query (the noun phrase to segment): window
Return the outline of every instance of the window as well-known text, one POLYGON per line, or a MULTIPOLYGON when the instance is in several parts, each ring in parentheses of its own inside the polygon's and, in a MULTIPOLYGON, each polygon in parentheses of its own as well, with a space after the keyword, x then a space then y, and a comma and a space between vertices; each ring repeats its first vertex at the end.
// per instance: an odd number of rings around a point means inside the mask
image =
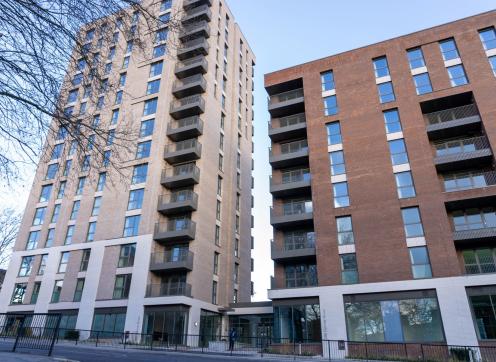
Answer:
POLYGON ((86 242, 92 242, 94 241, 94 237, 96 229, 97 222, 90 222, 88 225, 87 235, 86 238, 86 242))
POLYGON ((291 265, 287 265, 284 270, 285 276, 285 284, 286 288, 291 288, 313 286, 317 286, 317 270, 315 264, 293 264, 291 265))
POLYGON ((56 272, 60 273, 64 273, 66 272, 68 261, 69 263, 70 252, 62 252, 61 255, 61 257, 59 262, 58 271, 56 272))
POLYGON ((452 67, 447 67, 447 69, 452 87, 454 87, 467 84, 468 82, 463 65, 459 64, 460 65, 450 66, 452 67))
POLYGON ((79 86, 77 85, 81 84, 83 78, 83 74, 81 73, 74 75, 74 76, 72 80, 72 85, 75 86, 79 86))
POLYGON ((121 75, 120 73, 119 82, 119 87, 124 87, 126 82, 127 77, 127 73, 122 73, 121 75))
POLYGON ((424 236, 424 233, 420 215, 419 208, 417 207, 412 207, 406 208, 401 209, 404 226, 404 230, 407 238, 420 237, 424 236))
POLYGON ((389 71, 387 59, 385 56, 373 59, 373 64, 376 78, 380 78, 389 75, 389 71))
POLYGON ((344 254, 340 255, 341 275, 342 284, 353 284, 358 283, 358 273, 356 255, 354 252, 349 254, 344 254))
POLYGON ((479 229, 496 227, 496 214, 493 208, 489 207, 481 209, 473 208, 465 210, 452 211, 452 217, 455 231, 471 230, 475 230, 479 229))
POLYGON ((133 40, 129 40, 128 42, 127 40, 126 47, 126 54, 131 53, 133 48, 133 40))
POLYGON ((70 216, 70 220, 75 220, 77 217, 80 207, 80 202, 81 201, 77 200, 73 202, 73 204, 70 216))
POLYGON ((57 199, 59 199, 63 198, 65 192, 66 182, 67 181, 61 181, 59 185, 59 187, 57 195, 57 199))
POLYGON ((98 216, 100 211, 101 203, 102 196, 98 196, 94 198, 94 200, 92 210, 92 216, 98 216))
POLYGON ((67 103, 71 103, 76 102, 78 94, 79 89, 74 89, 76 90, 71 90, 68 94, 67 103))
POLYGON ((415 247, 409 248, 409 251, 412 268, 412 271, 414 279, 430 278, 432 277, 432 273, 427 249, 424 245, 420 247, 415 247))
POLYGON ((153 55, 152 53, 153 58, 161 57, 161 56, 165 55, 166 50, 166 46, 163 44, 161 45, 155 46, 153 49, 153 55))
POLYGON ((239 283, 239 264, 237 263, 234 264, 233 279, 234 283, 237 284, 239 283))
POLYGON ((56 280, 54 286, 53 293, 52 291, 51 303, 58 303, 60 299, 60 296, 63 285, 63 280, 56 280))
POLYGON ((347 182, 341 182, 333 184, 334 206, 335 207, 337 208, 342 207, 346 207, 350 205, 350 201, 348 191, 348 186, 347 182))
POLYGON ((392 82, 386 82, 377 85, 379 95, 380 103, 386 103, 390 102, 395 101, 395 96, 393 87, 392 82))
POLYGON ((420 68, 425 66, 425 62, 424 60, 423 53, 420 47, 412 49, 408 50, 407 49, 407 54, 410 67, 411 70, 415 69, 420 68))
POLYGON ((492 57, 488 57, 488 60, 494 75, 496 76, 496 56, 490 56, 492 57))
POLYGON ((123 233, 123 237, 129 237, 138 235, 140 218, 140 215, 137 215, 133 216, 127 216, 125 219, 125 223, 123 233))
POLYGON ((142 165, 138 165, 134 166, 132 178, 132 184, 137 184, 144 183, 146 182, 147 174, 148 164, 140 164, 142 165))
POLYGON ((66 236, 64 241, 64 245, 68 245, 72 243, 72 239, 74 231, 75 226, 74 225, 70 225, 67 227, 66 236))
POLYGON ((101 110, 103 108, 104 104, 104 96, 100 96, 99 98, 98 96, 96 107, 97 110, 101 110))
POLYGON ((92 89, 91 86, 85 86, 84 89, 83 95, 83 99, 87 99, 87 98, 91 97, 92 93, 92 89))
POLYGON ((60 158, 61 157, 64 145, 63 143, 61 143, 59 144, 54 145, 51 155, 51 160, 55 160, 60 158))
POLYGON ((110 150, 106 150, 104 153, 102 162, 103 166, 104 167, 108 167, 110 163, 110 159, 112 154, 112 151, 110 150))
POLYGON ((223 155, 219 154, 218 165, 218 169, 221 171, 223 171, 223 155))
POLYGON ((115 95, 115 99, 114 104, 117 105, 121 104, 122 102, 123 91, 122 90, 118 90, 120 91, 117 91, 115 95))
POLYGON ((130 286, 131 282, 132 274, 125 274, 121 275, 117 275, 115 281, 114 289, 113 294, 113 299, 124 299, 128 298, 129 294, 130 286))
POLYGON ((396 140, 388 141, 391 158, 391 159, 393 166, 398 165, 405 164, 409 163, 408 156, 404 139, 398 139, 396 140))
POLYGON ((86 32, 85 41, 88 42, 92 40, 93 40, 95 33, 95 29, 91 29, 86 32))
POLYGON ((214 275, 218 275, 219 262, 219 258, 220 254, 218 252, 214 252, 214 266, 213 273, 214 275))
POLYGON ((218 282, 214 281, 212 283, 212 304, 217 304, 217 283, 218 282))
POLYGON ((136 248, 136 244, 128 244, 126 245, 121 245, 118 263, 118 267, 120 268, 127 267, 131 267, 134 265, 134 261, 136 248))
POLYGON ((337 114, 339 110, 337 104, 337 99, 335 95, 331 95, 333 96, 325 97, 324 100, 325 115, 328 116, 337 114))
POLYGON ((159 43, 165 41, 167 38, 168 33, 168 29, 166 28, 160 30, 155 33, 155 43, 159 43))
POLYGON ((444 61, 446 61, 459 58, 459 56, 456 44, 454 39, 451 38, 440 42, 439 43, 440 48, 444 61))
POLYGON ((59 213, 60 215, 61 204, 55 204, 51 219, 51 223, 55 223, 58 221, 59 213))
POLYGON ((23 256, 22 259, 18 275, 20 277, 25 277, 30 275, 32 269, 32 265, 34 260, 34 256, 23 256))
POLYGON ((385 123, 386 133, 388 134, 402 131, 402 128, 399 113, 397 109, 392 109, 383 112, 384 119, 385 123))
POLYGON ((106 75, 110 74, 110 73, 112 69, 112 63, 107 63, 106 65, 105 63, 104 71, 104 75, 106 75))
POLYGON ((418 74, 413 76, 414 83, 416 88, 416 91, 417 95, 420 95, 432 92, 432 88, 430 80, 428 73, 421 73, 423 74, 418 74))
POLYGON ((338 244, 341 245, 354 244, 354 237, 352 224, 352 220, 351 216, 344 216, 342 217, 336 217, 337 232, 338 238, 338 244))
POLYGON ((159 61, 159 62, 152 63, 150 66, 149 78, 150 78, 161 75, 163 68, 163 61, 159 61))
POLYGON ((26 246, 26 250, 31 250, 36 248, 38 243, 40 232, 38 231, 31 231, 29 234, 26 246))
POLYGON ((172 4, 172 0, 162 0, 160 6, 160 12, 163 12, 168 10, 171 9, 172 4))
POLYGON ((329 153, 330 164, 331 170, 331 175, 334 176, 344 174, 346 173, 344 157, 344 155, 343 151, 335 151, 329 153))
POLYGON ((144 189, 138 189, 134 190, 130 190, 129 197, 127 210, 130 210, 141 209, 142 207, 144 195, 144 189))
POLYGON ((49 230, 48 228, 47 236, 45 244, 45 247, 51 247, 53 244, 55 234, 55 230, 54 228, 50 228, 49 230))
POLYGON ((91 249, 84 249, 83 252, 82 256, 79 270, 80 272, 87 271, 91 254, 91 249))
POLYGON ((496 48, 496 32, 494 27, 490 27, 492 28, 487 28, 479 31, 479 35, 484 48, 487 51, 496 48))
POLYGON ((34 217, 32 225, 34 226, 41 225, 43 224, 46 211, 46 207, 42 207, 40 208, 36 208, 34 217))
POLYGON ((215 245, 219 246, 220 244, 220 227, 219 225, 215 225, 215 236, 214 234, 215 241, 215 245))
POLYGON ((395 179, 397 187, 398 198, 403 199, 401 198, 406 198, 415 197, 416 193, 414 185, 412 176, 410 171, 395 173, 395 179))
POLYGON ((144 142, 139 142, 137 146, 136 159, 140 159, 149 157, 150 155, 151 145, 151 141, 146 141, 144 142))
POLYGON ((119 116, 119 109, 116 109, 112 111, 111 123, 112 125, 117 124, 119 116))
POLYGON ((106 179, 106 172, 103 172, 99 174, 99 176, 97 184, 96 191, 99 192, 103 191, 104 185, 105 187, 106 179))
POLYGON ((76 191, 76 195, 81 195, 83 192, 84 187, 86 179, 86 177, 81 177, 78 179, 78 183, 76 191))
MULTIPOLYGON (((72 160, 66 160, 63 173, 63 176, 68 176, 72 165, 72 160)), ((58 170, 58 167, 57 168, 58 170)))
MULTIPOLYGON (((59 167, 58 163, 54 163, 56 164, 52 164, 48 165, 47 170, 46 177, 45 175, 45 180, 51 180, 55 178, 57 172, 59 167)), ((68 161, 70 161, 69 159, 66 163, 66 165, 68 161)))
POLYGON ((13 294, 11 300, 11 304, 23 304, 27 288, 27 283, 15 283, 13 294))
POLYGON ((77 281, 73 298, 73 302, 80 302, 81 300, 85 282, 85 279, 83 278, 78 278, 77 281))
POLYGON ((144 107, 143 116, 151 115, 156 113, 157 105, 157 98, 152 98, 154 99, 146 100, 144 103, 144 107))
POLYGON ((218 199, 216 205, 216 219, 220 221, 221 219, 221 203, 218 199))
POLYGON ((154 119, 149 119, 151 120, 146 120, 141 123, 140 132, 140 137, 146 137, 152 135, 154 130, 154 119))
POLYGON ((88 171, 90 167, 90 162, 91 160, 90 155, 85 155, 83 159, 82 165, 81 167, 81 171, 88 171))
POLYGON ((220 176, 218 176, 217 183, 217 195, 221 196, 222 194, 222 177, 220 176))
POLYGON ((154 94, 159 92, 160 84, 160 79, 156 79, 158 80, 154 80, 149 82, 148 81, 146 93, 147 95, 154 94))
POLYGON ((339 122, 333 122, 326 125, 328 138, 328 144, 331 145, 340 144, 342 143, 342 139, 340 126, 339 122))
POLYGON ((30 304, 36 304, 38 299, 39 293, 41 286, 41 281, 40 283, 39 281, 34 283, 32 292, 30 302, 30 304))
POLYGON ((44 275, 45 270, 47 265, 48 258, 48 254, 43 254, 41 257, 41 259, 37 274, 38 275, 44 275))
POLYGON ((161 14, 159 17, 159 22, 160 26, 162 26, 166 25, 169 21, 171 16, 170 13, 165 13, 167 14, 161 14))
POLYGON ((54 185, 50 184, 48 185, 46 185, 42 186, 41 193, 40 192, 39 202, 47 202, 50 198, 52 187, 54 185))
POLYGON ((322 72, 321 74, 322 92, 323 92, 335 89, 333 71, 322 72))
POLYGON ((80 105, 79 114, 82 115, 86 114, 87 106, 87 102, 82 102, 80 105))
POLYGON ((234 240, 234 255, 235 257, 239 257, 239 240, 240 239, 236 238, 234 240))
MULTIPOLYGON (((476 293, 479 295, 469 295, 470 302, 473 312, 475 326, 478 332, 478 336, 480 340, 492 340, 496 339, 496 330, 494 327, 496 324, 496 293, 493 288, 489 287, 494 290, 491 292, 485 292, 482 296, 480 292, 476 293)), ((470 289, 468 289, 469 293, 470 289)))

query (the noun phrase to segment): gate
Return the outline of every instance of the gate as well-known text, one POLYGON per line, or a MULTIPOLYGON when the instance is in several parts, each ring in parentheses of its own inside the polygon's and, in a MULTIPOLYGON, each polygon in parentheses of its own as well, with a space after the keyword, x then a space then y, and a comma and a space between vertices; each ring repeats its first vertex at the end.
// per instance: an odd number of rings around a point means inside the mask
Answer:
POLYGON ((45 350, 51 355, 54 343, 57 336, 60 322, 60 314, 46 313, 48 314, 6 313, 0 313, 0 339, 3 348, 13 351, 22 349, 39 350, 45 350))

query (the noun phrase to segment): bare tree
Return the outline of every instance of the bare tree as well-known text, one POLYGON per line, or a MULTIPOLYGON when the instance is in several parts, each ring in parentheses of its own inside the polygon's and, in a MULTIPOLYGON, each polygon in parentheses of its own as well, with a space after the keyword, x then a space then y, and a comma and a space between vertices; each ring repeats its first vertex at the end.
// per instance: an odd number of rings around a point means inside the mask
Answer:
POLYGON ((108 64, 116 51, 128 52, 128 47, 133 47, 133 56, 138 62, 151 58, 154 47, 173 47, 175 37, 170 35, 180 30, 180 15, 177 11, 165 16, 160 11, 163 2, 130 0, 10 0, 0 2, 0 180, 9 184, 17 179, 24 164, 35 164, 39 159, 62 158, 72 153, 76 155, 73 160, 72 167, 93 168, 111 167, 118 172, 133 151, 130 147, 137 136, 137 131, 131 128, 133 114, 119 117, 124 120, 115 128, 109 128, 109 123, 99 122, 99 114, 105 111, 106 105, 115 103, 120 80, 109 78, 110 70, 108 64), (72 91, 77 85, 79 99, 86 99, 74 107, 72 91), (69 147, 57 147, 57 140, 68 140, 69 147), (71 79, 68 74, 80 73, 71 79), (108 160, 109 150, 113 156, 108 160), (47 134, 49 141, 44 144, 47 134))
POLYGON ((0 267, 5 266, 10 258, 11 250, 14 244, 20 224, 21 220, 21 216, 16 212, 12 209, 4 209, 0 214, 0 267))

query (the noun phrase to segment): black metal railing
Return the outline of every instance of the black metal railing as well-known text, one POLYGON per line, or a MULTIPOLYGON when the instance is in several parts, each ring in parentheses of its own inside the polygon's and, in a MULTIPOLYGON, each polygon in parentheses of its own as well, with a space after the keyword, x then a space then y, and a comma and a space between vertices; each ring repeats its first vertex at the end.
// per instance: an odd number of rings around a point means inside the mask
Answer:
POLYGON ((478 116, 477 108, 475 104, 471 104, 462 106, 439 111, 426 114, 424 116, 430 126, 431 125, 440 123, 444 122, 448 122, 460 119, 469 118, 469 117, 478 116))

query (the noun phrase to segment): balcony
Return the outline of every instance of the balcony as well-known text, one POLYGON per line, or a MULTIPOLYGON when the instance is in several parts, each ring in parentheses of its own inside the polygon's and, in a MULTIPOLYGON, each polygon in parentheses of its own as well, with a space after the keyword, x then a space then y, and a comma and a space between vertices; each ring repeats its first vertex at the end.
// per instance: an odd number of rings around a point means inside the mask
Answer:
POLYGON ((424 115, 427 125, 426 129, 429 137, 431 140, 452 137, 462 133, 479 130, 481 126, 481 119, 475 104, 471 104, 462 106, 425 114, 424 115))
POLYGON ((301 137, 306 137, 306 129, 307 129, 305 113, 298 114, 280 118, 276 118, 271 120, 268 125, 269 131, 268 129, 269 136, 273 142, 278 142, 289 139, 301 137))
POLYGON ((298 141, 280 145, 278 150, 269 149, 269 161, 271 165, 274 169, 287 168, 304 164, 308 164, 308 157, 309 153, 307 144, 305 139, 300 141, 298 141))
POLYGON ((275 180, 273 176, 270 177, 270 191, 274 197, 285 197, 299 195, 306 195, 311 194, 311 175, 308 171, 303 173, 298 170, 283 173, 279 179, 275 180))
POLYGON ((178 120, 172 120, 168 123, 167 130, 167 136, 172 140, 176 142, 197 137, 203 134, 203 123, 199 116, 190 117, 178 120))
POLYGON ((209 38, 210 36, 210 27, 207 21, 201 21, 188 24, 182 28, 179 34, 179 39, 182 41, 187 41, 194 38, 200 37, 209 38))
POLYGON ((196 223, 188 219, 181 219, 179 220, 171 220, 167 222, 161 222, 155 224, 154 235, 154 240, 164 243, 171 242, 194 240, 196 232, 196 223))
POLYGON ((171 102, 170 109, 170 115, 175 119, 179 119, 201 114, 205 112, 205 101, 201 95, 194 95, 189 97, 184 98, 171 102))
POLYGON ((209 52, 209 44, 205 38, 199 38, 192 40, 185 43, 177 50, 177 56, 180 60, 184 60, 201 55, 206 56, 209 52))
POLYGON ((183 5, 183 9, 186 10, 203 5, 212 6, 212 0, 184 0, 183 5))
POLYGON ((147 285, 146 297, 149 298, 158 297, 181 296, 191 297, 191 285, 187 283, 183 282, 175 282, 177 283, 157 284, 151 284, 147 285))
POLYGON ((298 288, 302 288, 318 286, 317 277, 317 271, 300 273, 299 272, 297 278, 291 280, 287 280, 271 277, 271 289, 281 289, 298 288))
POLYGON ((491 186, 496 185, 496 171, 493 170, 489 171, 475 171, 459 172, 461 173, 443 175, 443 183, 445 192, 450 192, 470 190, 474 189, 485 188, 491 186))
POLYGON ((271 207, 270 222, 274 228, 279 229, 289 228, 313 225, 313 210, 311 201, 299 201, 297 202, 292 202, 286 203, 276 209, 272 208, 271 207))
POLYGON ((211 10, 208 4, 204 4, 206 5, 197 6, 197 7, 190 8, 185 12, 184 16, 181 20, 183 24, 188 23, 195 21, 197 21, 204 20, 209 22, 211 20, 212 14, 211 10))
POLYGON ((182 191, 174 192, 169 194, 161 195, 158 201, 158 211, 164 215, 171 215, 175 214, 192 212, 197 210, 198 204, 198 195, 194 192, 190 190, 184 190, 182 191))
POLYGON ((163 252, 153 253, 151 255, 150 267, 150 271, 157 273, 184 272, 192 271, 193 265, 194 254, 186 249, 187 250, 175 250, 163 252))
POLYGON ((272 117, 282 117, 287 116, 293 114, 300 113, 304 112, 304 97, 303 88, 300 88, 286 92, 272 95, 269 99, 268 109, 272 117))
POLYGON ((462 245, 472 244, 478 242, 482 242, 491 240, 496 238, 496 227, 488 227, 484 228, 469 230, 453 231, 453 239, 457 244, 462 245))
POLYGON ((480 167, 486 164, 490 164, 492 160, 492 152, 489 145, 488 139, 484 136, 476 137, 451 140, 435 144, 436 154, 434 159, 434 163, 438 171, 447 171, 464 168, 469 168, 480 167))
POLYGON ((164 159, 170 164, 175 164, 184 162, 193 161, 199 159, 201 156, 202 145, 198 142, 196 138, 192 138, 194 139, 190 139, 166 145, 164 152, 164 159))
POLYGON ((197 74, 195 75, 178 80, 175 81, 173 85, 172 90, 173 95, 177 98, 182 98, 196 94, 200 93, 204 93, 206 91, 207 85, 205 78, 202 74, 197 74))
POLYGON ((180 79, 194 75, 199 73, 203 74, 207 73, 208 69, 208 62, 204 56, 201 55, 196 57, 182 61, 177 63, 175 67, 175 75, 180 79))
POLYGON ((271 258, 276 262, 281 263, 285 263, 298 261, 311 260, 315 260, 316 256, 316 252, 314 240, 313 233, 308 233, 312 235, 312 236, 298 241, 297 243, 287 244, 283 246, 277 246, 272 240, 271 245, 271 258))
POLYGON ((171 189, 181 187, 185 187, 194 185, 199 183, 200 177, 200 169, 194 164, 186 164, 173 167, 167 169, 162 171, 161 180, 161 184, 165 187, 171 189))

